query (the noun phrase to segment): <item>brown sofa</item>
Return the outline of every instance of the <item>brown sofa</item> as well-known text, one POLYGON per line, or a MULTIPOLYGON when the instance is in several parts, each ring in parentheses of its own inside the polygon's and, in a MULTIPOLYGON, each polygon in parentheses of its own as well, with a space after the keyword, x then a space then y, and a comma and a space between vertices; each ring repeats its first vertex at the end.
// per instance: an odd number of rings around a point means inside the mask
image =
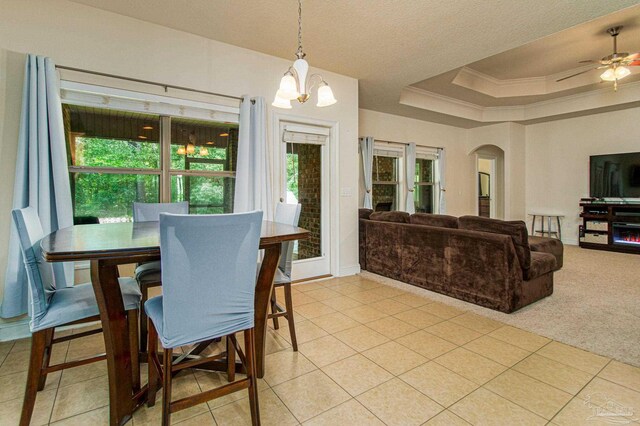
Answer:
POLYGON ((410 215, 404 212, 372 212, 366 209, 360 209, 360 263, 362 269, 496 310, 509 313, 552 294, 553 290, 553 272, 561 267, 563 247, 559 240, 539 237, 529 237, 523 221, 505 221, 469 216, 457 217, 442 215, 420 214, 410 215))

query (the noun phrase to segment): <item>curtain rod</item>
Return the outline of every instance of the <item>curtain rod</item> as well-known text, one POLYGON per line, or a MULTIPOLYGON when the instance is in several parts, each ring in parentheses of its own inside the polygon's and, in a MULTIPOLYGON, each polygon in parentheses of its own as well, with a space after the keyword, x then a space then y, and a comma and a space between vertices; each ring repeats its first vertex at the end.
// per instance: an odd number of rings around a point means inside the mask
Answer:
POLYGON ((161 83, 117 75, 94 71, 60 65, 56 65, 56 68, 64 70, 72 71, 90 74, 99 76, 119 79, 134 82, 148 84, 163 87, 166 93, 169 88, 187 91, 233 99, 241 101, 241 97, 234 96, 190 88, 161 83))
MULTIPOLYGON (((390 144, 409 145, 409 143, 403 142, 390 141, 378 139, 373 138, 375 142, 380 142, 390 144)), ((416 147, 422 147, 427 148, 440 149, 445 150, 443 149, 445 148, 436 146, 422 145, 416 144, 416 147)))

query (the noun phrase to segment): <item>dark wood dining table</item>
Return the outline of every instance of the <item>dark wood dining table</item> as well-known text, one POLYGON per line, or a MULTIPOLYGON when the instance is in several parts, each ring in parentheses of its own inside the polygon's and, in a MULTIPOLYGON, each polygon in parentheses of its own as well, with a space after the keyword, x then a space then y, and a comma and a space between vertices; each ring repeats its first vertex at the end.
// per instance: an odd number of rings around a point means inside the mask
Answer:
MULTIPOLYGON (((139 386, 137 351, 132 351, 131 335, 118 282, 118 265, 156 260, 160 258, 158 222, 141 222, 137 223, 119 223, 80 225, 61 229, 43 238, 41 244, 44 259, 49 262, 90 261, 92 282, 99 308, 105 343, 109 383, 110 425, 122 425, 130 419, 135 409, 146 401, 147 386, 139 386)), ((268 309, 273 288, 273 280, 280 257, 281 242, 308 238, 309 231, 301 228, 275 222, 263 221, 259 247, 265 251, 256 284, 255 299, 255 322, 257 373, 258 377, 263 377, 268 309)))

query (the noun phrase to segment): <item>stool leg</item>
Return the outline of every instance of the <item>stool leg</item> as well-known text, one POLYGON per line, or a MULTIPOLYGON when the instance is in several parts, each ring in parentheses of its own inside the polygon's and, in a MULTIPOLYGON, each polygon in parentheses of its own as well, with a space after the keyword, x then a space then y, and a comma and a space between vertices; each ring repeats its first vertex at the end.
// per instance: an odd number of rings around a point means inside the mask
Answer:
POLYGON ((245 352, 247 376, 249 380, 249 386, 248 390, 252 425, 256 426, 260 425, 260 419, 257 386, 255 344, 255 332, 253 328, 244 331, 245 352))
POLYGON ((147 406, 152 407, 155 405, 157 392, 159 385, 160 372, 157 367, 158 357, 157 353, 158 341, 158 336, 154 325, 151 323, 149 328, 148 339, 148 383, 147 406))
POLYGON ((291 282, 284 285, 285 300, 286 308, 287 315, 286 316, 288 323, 290 332, 290 336, 292 345, 294 351, 298 351, 297 339, 296 335, 294 318, 293 309, 292 295, 291 282))
POLYGON ((227 363, 227 370, 228 382, 233 382, 235 379, 235 347, 232 341, 231 335, 226 336, 226 341, 227 363))
POLYGON ((148 323, 148 318, 144 306, 145 303, 148 299, 148 288, 146 285, 142 284, 140 288, 142 296, 140 305, 139 320, 140 326, 139 324, 140 333, 139 331, 140 352, 146 352, 148 348, 147 347, 148 323))
POLYGON ((132 383, 133 389, 136 393, 140 388, 140 378, 139 345, 140 347, 138 328, 139 321, 138 316, 138 309, 134 310, 130 310, 126 313, 128 322, 130 350, 131 354, 132 376, 132 383))
POLYGON ((25 390, 24 399, 20 421, 20 426, 29 426, 35 405, 37 390, 41 376, 41 373, 43 365, 46 341, 46 336, 47 330, 34 332, 32 335, 32 342, 26 388, 25 390))
POLYGON ((162 421, 162 426, 169 426, 170 424, 171 409, 172 365, 173 350, 170 348, 164 349, 163 360, 163 382, 162 421))
MULTIPOLYGON (((271 310, 272 314, 278 313, 277 303, 276 294, 276 289, 275 286, 272 290, 271 301, 271 310)), ((274 326, 274 329, 279 329, 279 326, 278 317, 274 317, 272 318, 274 326)))
MULTIPOLYGON (((43 364, 43 369, 49 367, 52 350, 52 343, 54 335, 54 328, 51 328, 44 331, 45 333, 45 348, 43 364)), ((42 373, 39 382, 38 387, 38 391, 43 390, 46 384, 47 373, 42 373)))

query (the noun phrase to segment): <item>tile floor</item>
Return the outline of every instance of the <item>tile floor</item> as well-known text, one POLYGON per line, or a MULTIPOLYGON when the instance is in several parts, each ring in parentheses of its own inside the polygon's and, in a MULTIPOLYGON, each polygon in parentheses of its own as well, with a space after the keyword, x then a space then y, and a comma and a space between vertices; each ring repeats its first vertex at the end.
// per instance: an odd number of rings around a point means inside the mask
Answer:
MULTIPOLYGON (((640 369, 532 334, 519 329, 360 277, 354 276, 294 286, 299 353, 291 351, 288 327, 268 331, 266 374, 259 382, 262 422, 266 425, 494 425, 563 425, 640 424, 640 369)), ((33 425, 100 425, 108 422, 108 397, 105 362, 51 374, 44 390, 38 394, 33 425)), ((29 341, 0 343, 0 425, 12 425, 18 422, 26 373, 29 341)), ((244 391, 174 414, 172 423, 186 425, 249 425, 248 402, 244 391)), ((185 371, 175 381, 175 398, 219 385, 226 378, 214 373, 185 371)), ((101 334, 61 345, 53 352, 55 360, 79 358, 102 351, 101 334)), ((132 425, 160 424, 160 403, 151 409, 143 408, 135 413, 132 425)))

